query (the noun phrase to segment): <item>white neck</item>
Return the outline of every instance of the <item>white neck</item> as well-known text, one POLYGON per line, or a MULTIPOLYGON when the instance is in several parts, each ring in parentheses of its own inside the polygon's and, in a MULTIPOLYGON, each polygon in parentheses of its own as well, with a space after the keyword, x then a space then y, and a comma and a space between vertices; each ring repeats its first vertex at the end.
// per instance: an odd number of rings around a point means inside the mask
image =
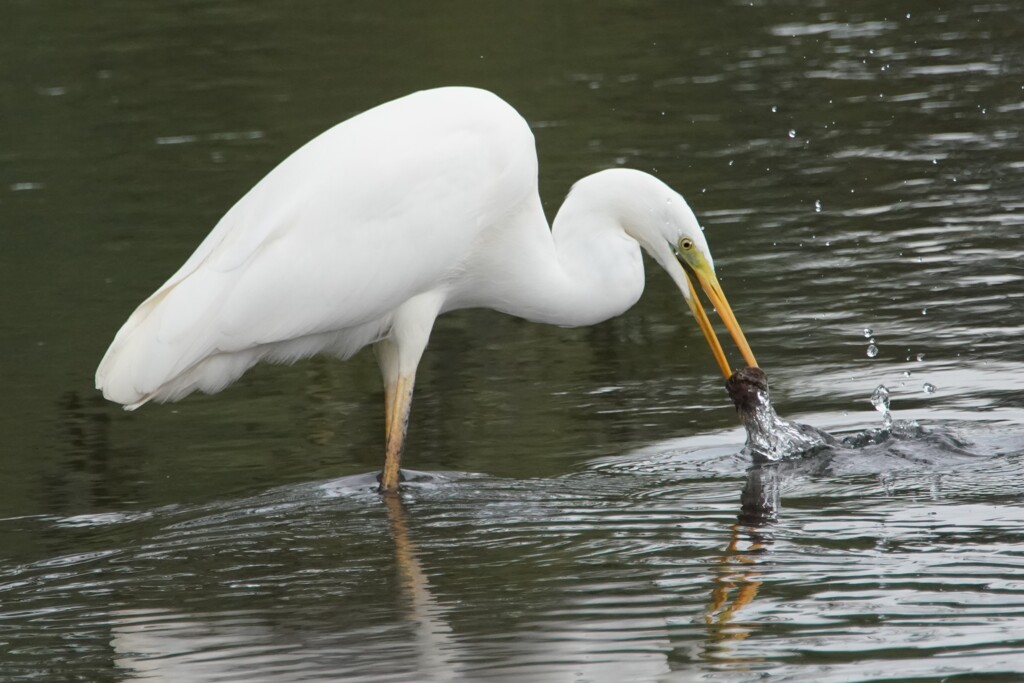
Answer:
POLYGON ((569 327, 591 325, 619 315, 636 303, 644 289, 644 269, 640 243, 625 230, 620 211, 610 210, 607 201, 595 201, 594 193, 573 191, 560 209, 550 230, 538 199, 534 199, 506 225, 495 230, 487 244, 487 254, 479 254, 472 271, 464 275, 473 281, 471 298, 452 303, 451 308, 483 306, 533 321, 569 327))

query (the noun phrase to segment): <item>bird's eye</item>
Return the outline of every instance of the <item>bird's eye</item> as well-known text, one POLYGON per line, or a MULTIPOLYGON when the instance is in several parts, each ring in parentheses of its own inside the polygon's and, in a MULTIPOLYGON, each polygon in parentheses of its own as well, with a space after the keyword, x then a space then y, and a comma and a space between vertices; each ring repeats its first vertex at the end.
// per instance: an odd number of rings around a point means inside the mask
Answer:
POLYGON ((685 238, 680 241, 679 245, 681 250, 686 251, 690 250, 693 246, 693 242, 690 238, 685 238))

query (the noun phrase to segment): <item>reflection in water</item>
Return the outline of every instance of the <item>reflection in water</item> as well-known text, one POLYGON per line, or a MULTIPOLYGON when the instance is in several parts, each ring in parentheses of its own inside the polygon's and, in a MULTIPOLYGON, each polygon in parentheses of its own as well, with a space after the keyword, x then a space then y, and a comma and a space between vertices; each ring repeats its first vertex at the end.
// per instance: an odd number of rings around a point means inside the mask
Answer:
POLYGON ((373 475, 288 487, 212 504, 18 522, 28 533, 83 541, 75 553, 6 567, 0 578, 0 599, 10 607, 0 620, 0 636, 23 661, 36 662, 42 650, 63 652, 88 671, 109 671, 112 662, 127 680, 241 681, 418 680, 643 681, 690 680, 699 672, 744 678, 782 670, 797 680, 823 680, 802 653, 813 652, 844 669, 831 680, 849 680, 864 656, 887 660, 890 641, 906 647, 902 667, 925 666, 914 650, 957 652, 961 669, 997 661, 987 653, 996 643, 1017 642, 1024 615, 1019 595, 1021 509, 975 497, 979 487, 1018 500, 1019 438, 1014 457, 967 457, 937 441, 918 439, 880 443, 885 459, 869 449, 753 468, 710 447, 702 453, 614 456, 568 477, 522 481, 483 477, 415 477, 403 499, 381 500, 373 491, 373 475), (874 613, 893 616, 879 626, 863 617, 865 601, 874 613), (779 514, 780 482, 787 486, 787 513, 779 514), (921 623, 929 623, 927 643, 918 642, 921 623))
MULTIPOLYGON (((272 680, 332 680, 341 672, 350 671, 352 652, 370 653, 377 661, 373 668, 400 676, 415 676, 415 680, 444 681, 458 678, 454 661, 459 658, 459 648, 444 617, 447 610, 436 601, 409 531, 405 501, 400 497, 382 497, 393 547, 393 558, 398 580, 400 611, 412 628, 411 638, 405 628, 390 637, 404 639, 404 656, 397 660, 386 642, 376 653, 373 646, 360 645, 381 636, 379 629, 355 629, 343 635, 335 634, 334 642, 322 643, 302 633, 303 628, 266 619, 266 615, 255 612, 189 614, 171 609, 124 608, 113 611, 108 618, 115 664, 126 680, 171 681, 261 680, 273 671, 272 680)), ((338 603, 337 609, 352 609, 350 604, 338 603)))
MULTIPOLYGON (((448 617, 450 608, 437 601, 410 524, 407 498, 364 495, 372 477, 360 477, 353 487, 338 485, 334 488, 356 498, 364 511, 385 510, 395 582, 384 582, 398 590, 384 602, 394 605, 407 628, 329 624, 326 637, 303 623, 265 611, 189 612, 172 608, 118 608, 108 616, 115 664, 126 680, 260 680, 272 674, 275 681, 330 680, 332 676, 366 673, 385 680, 390 675, 425 681, 474 680, 478 679, 560 681, 571 675, 594 681, 653 680, 672 672, 689 650, 675 609, 665 609, 678 600, 678 589, 669 587, 681 577, 695 586, 704 582, 698 564, 687 570, 673 561, 653 570, 652 578, 665 582, 666 588, 636 603, 629 598, 629 580, 619 581, 644 565, 620 567, 607 584, 599 564, 594 575, 581 564, 566 575, 568 593, 555 602, 562 607, 547 614, 542 610, 530 615, 532 626, 517 639, 475 642, 471 647, 455 639, 448 617), (637 648, 628 644, 638 628, 645 634, 645 646, 637 648), (472 664, 483 658, 491 663, 482 666, 472 664)), ((779 493, 775 467, 754 467, 748 472, 737 523, 730 526, 731 541, 723 554, 713 558, 714 589, 702 616, 706 636, 697 656, 715 666, 737 672, 764 658, 736 653, 736 645, 755 631, 754 624, 743 620, 743 613, 754 601, 763 582, 758 567, 771 545, 770 526, 777 520, 779 493)), ((557 538, 557 528, 583 508, 556 505, 533 521, 557 538)), ((511 504, 502 525, 488 529, 495 520, 476 519, 482 533, 493 533, 533 503, 531 497, 511 504)), ((228 542, 216 526, 228 523, 228 515, 216 513, 195 525, 223 543, 228 542)), ((238 516, 247 519, 259 510, 281 509, 282 503, 268 506, 266 501, 239 501, 238 516)), ((624 522, 599 491, 594 491, 593 513, 607 512, 624 522)), ((686 551, 693 541, 689 534, 675 535, 666 552, 686 551)), ((461 601, 480 600, 476 587, 468 583, 460 593, 461 601)), ((457 508, 476 509, 478 500, 453 498, 447 502, 457 508)), ((336 609, 350 610, 350 602, 341 600, 336 609)), ((447 481, 446 486, 458 494, 459 484, 447 481)), ((585 545, 573 547, 572 554, 584 553, 585 545)), ((296 524, 307 513, 296 508, 296 524)), ((603 542, 598 551, 604 556, 608 548, 603 542)), ((429 511, 429 501, 416 503, 429 511)), ((381 533, 379 527, 361 533, 381 533)), ((481 494, 492 499, 496 490, 481 494)), ((597 517, 594 530, 603 525, 597 517)))
POLYGON ((439 605, 430 590, 429 582, 418 558, 416 546, 410 538, 406 515, 405 504, 401 496, 383 496, 382 500, 387 508, 388 519, 395 548, 395 556, 403 597, 409 606, 407 617, 414 627, 417 668, 422 677, 429 680, 450 680, 454 677, 452 661, 457 651, 457 645, 452 638, 451 628, 444 620, 445 609, 439 605))
POLYGON ((754 601, 763 582, 757 567, 770 550, 772 541, 770 528, 778 519, 780 492, 777 466, 756 466, 750 469, 741 497, 741 507, 736 524, 732 525, 732 537, 725 554, 717 558, 714 568, 715 576, 711 598, 704 615, 708 636, 703 656, 718 663, 739 664, 763 661, 763 657, 741 656, 736 654, 735 642, 747 638, 754 626, 738 619, 740 612, 754 601))
POLYGON ((740 524, 764 532, 766 527, 778 521, 778 517, 781 497, 778 467, 770 465, 756 465, 749 470, 747 479, 741 494, 741 508, 738 517, 740 524))
POLYGON ((254 665, 254 658, 283 669, 287 655, 274 645, 274 634, 269 626, 252 617, 202 614, 192 616, 167 610, 124 609, 110 614, 111 644, 114 653, 113 662, 119 673, 119 681, 180 681, 201 682, 219 680, 239 680, 239 653, 248 651, 243 660, 246 667, 254 665), (226 658, 215 653, 236 652, 236 658, 226 658))

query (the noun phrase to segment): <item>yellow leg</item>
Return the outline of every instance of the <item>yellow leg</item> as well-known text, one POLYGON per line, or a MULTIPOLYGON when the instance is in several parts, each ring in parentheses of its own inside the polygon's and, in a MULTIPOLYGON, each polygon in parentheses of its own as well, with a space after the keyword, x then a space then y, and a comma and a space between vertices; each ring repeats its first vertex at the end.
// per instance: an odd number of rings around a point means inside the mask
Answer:
POLYGON ((385 384, 385 437, 386 443, 390 437, 393 403, 397 381, 385 384))
POLYGON ((399 489, 400 467, 411 405, 414 381, 414 376, 399 375, 394 385, 385 386, 386 404, 385 410, 386 422, 385 432, 386 436, 386 449, 384 466, 378 491, 386 495, 396 495, 399 489))

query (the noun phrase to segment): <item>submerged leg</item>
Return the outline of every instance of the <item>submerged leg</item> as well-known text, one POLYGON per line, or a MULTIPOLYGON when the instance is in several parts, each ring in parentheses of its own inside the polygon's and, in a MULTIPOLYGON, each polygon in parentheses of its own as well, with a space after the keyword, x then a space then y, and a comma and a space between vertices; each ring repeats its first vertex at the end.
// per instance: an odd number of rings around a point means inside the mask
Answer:
POLYGON ((400 467, 404 446, 412 400, 414 381, 414 375, 400 375, 394 385, 386 388, 386 426, 385 430, 386 442, 385 461, 378 491, 384 494, 393 494, 398 492, 400 479, 400 467))

